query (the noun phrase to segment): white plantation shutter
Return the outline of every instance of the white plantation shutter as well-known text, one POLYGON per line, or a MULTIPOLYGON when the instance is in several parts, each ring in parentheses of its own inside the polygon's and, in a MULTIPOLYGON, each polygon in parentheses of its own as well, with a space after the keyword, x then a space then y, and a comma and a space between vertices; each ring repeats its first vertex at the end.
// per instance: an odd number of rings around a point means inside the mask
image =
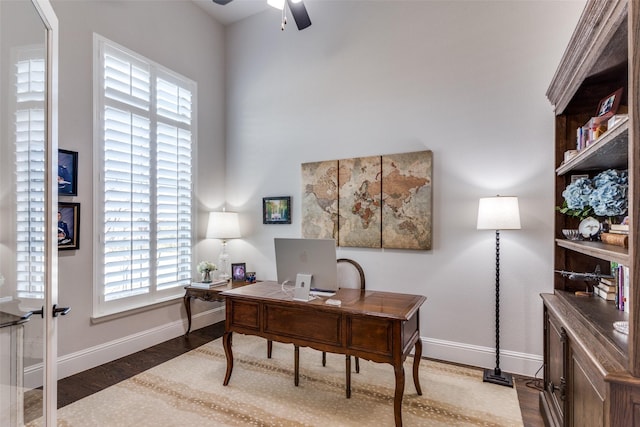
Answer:
POLYGON ((192 166, 193 126, 192 115, 195 84, 189 80, 166 70, 160 66, 106 40, 96 36, 97 57, 100 73, 97 90, 101 152, 100 173, 101 217, 101 239, 96 248, 102 259, 96 269, 99 273, 97 293, 94 315, 98 316, 153 303, 183 294, 183 287, 191 281, 192 213, 192 166))
POLYGON ((39 49, 25 49, 19 52, 15 68, 16 109, 15 114, 15 145, 16 225, 16 281, 18 298, 29 298, 40 299, 44 298, 45 244, 45 153, 46 141, 44 104, 45 100, 45 69, 44 50, 39 49))

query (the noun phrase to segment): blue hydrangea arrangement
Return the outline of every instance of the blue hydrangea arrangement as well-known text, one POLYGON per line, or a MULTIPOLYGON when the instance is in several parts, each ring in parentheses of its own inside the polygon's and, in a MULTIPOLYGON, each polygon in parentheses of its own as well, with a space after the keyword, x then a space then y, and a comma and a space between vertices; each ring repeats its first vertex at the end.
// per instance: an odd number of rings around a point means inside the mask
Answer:
POLYGON ((589 196, 589 203, 593 208, 595 214, 599 216, 618 216, 626 213, 628 205, 627 195, 628 191, 628 175, 627 171, 617 171, 612 169, 603 172, 596 176, 593 180, 594 189, 589 196))
POLYGON ((591 215, 609 217, 623 215, 627 212, 628 202, 627 198, 628 188, 628 175, 627 171, 618 171, 613 169, 609 169, 600 173, 592 179, 585 178, 581 178, 569 184, 562 194, 565 200, 562 207, 557 209, 562 213, 583 219, 591 215))

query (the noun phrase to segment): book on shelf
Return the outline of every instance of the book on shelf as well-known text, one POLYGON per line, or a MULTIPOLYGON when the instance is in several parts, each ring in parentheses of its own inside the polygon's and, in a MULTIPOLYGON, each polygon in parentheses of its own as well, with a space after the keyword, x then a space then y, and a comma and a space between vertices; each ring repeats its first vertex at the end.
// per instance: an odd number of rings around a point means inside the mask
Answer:
POLYGON ((628 247, 628 235, 624 234, 608 233, 601 233, 600 237, 602 242, 608 244, 623 247, 628 247))
POLYGON ((627 235, 630 233, 628 231, 616 230, 609 230, 608 233, 612 234, 616 234, 627 235))
POLYGON ((601 280, 601 282, 597 284, 597 288, 607 293, 611 293, 609 292, 615 293, 617 290, 617 285, 611 285, 604 283, 601 280))
POLYGON ((230 280, 215 280, 211 282, 193 282, 191 283, 191 287, 199 288, 204 289, 209 289, 228 284, 230 280))
POLYGON ((609 231, 612 232, 624 232, 628 233, 629 231, 629 225, 627 224, 610 224, 609 227, 609 231))
POLYGON ((616 297, 616 292, 608 292, 598 287, 594 287, 594 294, 608 301, 615 301, 616 297))

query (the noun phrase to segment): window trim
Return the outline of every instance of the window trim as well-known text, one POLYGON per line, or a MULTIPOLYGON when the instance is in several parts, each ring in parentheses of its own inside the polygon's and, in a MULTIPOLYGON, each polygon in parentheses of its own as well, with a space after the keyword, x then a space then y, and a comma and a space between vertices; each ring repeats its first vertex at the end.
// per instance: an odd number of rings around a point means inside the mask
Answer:
MULTIPOLYGON (((197 221, 196 209, 197 145, 197 83, 187 77, 165 67, 94 32, 93 37, 93 147, 93 206, 94 210, 93 221, 93 279, 92 322, 99 322, 162 306, 184 296, 184 287, 180 285, 167 289, 158 291, 152 283, 152 292, 141 295, 127 297, 116 301, 104 302, 102 297, 104 293, 103 252, 103 215, 101 207, 104 202, 103 178, 101 174, 104 151, 103 130, 103 111, 105 106, 104 91, 102 85, 102 68, 103 46, 107 45, 123 52, 150 66, 153 70, 150 78, 155 80, 158 76, 155 70, 161 71, 160 78, 174 83, 178 80, 182 86, 186 81, 191 92, 191 123, 190 127, 191 137, 191 233, 190 240, 192 269, 195 255, 194 246, 197 221)), ((156 93, 151 91, 149 118, 156 124, 156 93)), ((155 261, 156 246, 153 240, 149 250, 155 261)), ((156 187, 155 177, 150 186, 156 187)), ((152 151, 156 143, 154 135, 152 151)), ((156 272, 154 264, 152 271, 156 272)), ((155 153, 151 156, 155 159, 155 153)))

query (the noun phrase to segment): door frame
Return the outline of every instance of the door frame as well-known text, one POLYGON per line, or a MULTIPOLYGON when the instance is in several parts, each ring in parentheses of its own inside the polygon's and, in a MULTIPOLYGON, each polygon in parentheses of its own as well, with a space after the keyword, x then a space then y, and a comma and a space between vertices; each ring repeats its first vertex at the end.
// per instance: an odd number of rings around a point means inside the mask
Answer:
POLYGON ((47 137, 45 183, 46 187, 45 216, 48 220, 45 235, 45 288, 43 306, 44 327, 43 332, 44 347, 43 368, 43 426, 55 426, 57 422, 57 323, 53 313, 53 307, 58 301, 57 221, 56 217, 58 200, 57 177, 58 149, 58 60, 59 52, 58 48, 59 32, 58 19, 49 0, 31 0, 43 23, 46 34, 46 133, 47 137))

